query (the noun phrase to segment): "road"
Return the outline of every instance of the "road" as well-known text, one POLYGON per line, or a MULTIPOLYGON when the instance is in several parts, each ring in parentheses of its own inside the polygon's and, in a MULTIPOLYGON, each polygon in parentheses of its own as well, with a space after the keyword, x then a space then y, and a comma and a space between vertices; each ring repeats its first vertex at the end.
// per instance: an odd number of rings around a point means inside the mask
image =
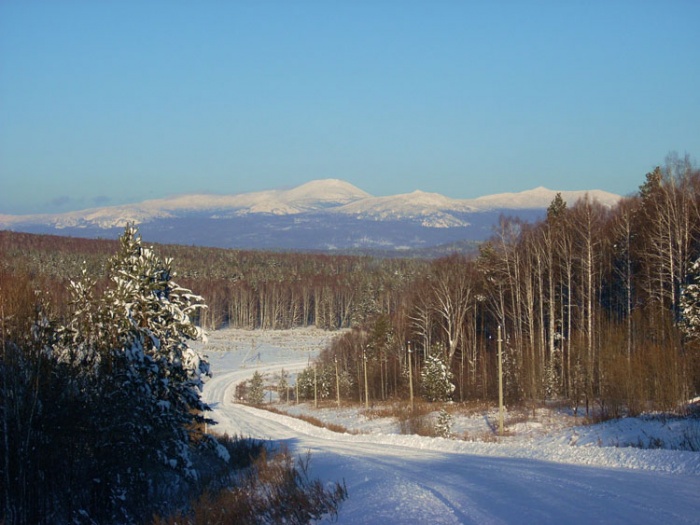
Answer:
MULTIPOLYGON (((683 524, 700 523, 700 477, 693 474, 682 474, 630 469, 583 466, 524 458, 492 457, 421 448, 420 444, 407 446, 378 442, 367 436, 338 434, 314 427, 298 420, 259 410, 236 403, 233 395, 236 383, 252 375, 253 369, 219 370, 205 387, 203 397, 213 408, 218 431, 281 442, 300 455, 311 451, 311 473, 325 481, 345 480, 350 497, 342 506, 338 522, 342 524, 541 524, 549 523, 584 524, 598 523, 619 524, 683 524)), ((306 359, 284 364, 286 370, 301 369, 308 363, 306 359)), ((262 372, 279 370, 279 364, 256 368, 262 372)))

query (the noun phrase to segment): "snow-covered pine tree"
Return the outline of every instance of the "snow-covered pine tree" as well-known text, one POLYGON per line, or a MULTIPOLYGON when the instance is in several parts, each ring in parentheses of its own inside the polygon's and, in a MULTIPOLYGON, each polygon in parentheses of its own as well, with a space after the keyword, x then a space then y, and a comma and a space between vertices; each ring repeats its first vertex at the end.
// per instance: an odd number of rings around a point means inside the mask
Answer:
POLYGON ((543 379, 544 392, 547 398, 556 398, 561 394, 562 360, 562 354, 561 352, 557 347, 551 355, 550 359, 545 366, 545 371, 543 379))
POLYGON ((210 374, 208 362, 189 346, 189 341, 201 338, 203 333, 191 320, 199 308, 205 308, 202 298, 174 283, 171 259, 162 260, 149 248, 144 248, 135 227, 127 226, 121 238, 118 253, 110 259, 110 284, 104 295, 105 316, 113 316, 108 326, 115 328, 111 345, 114 363, 121 368, 120 380, 124 388, 133 393, 142 421, 140 431, 156 439, 156 455, 163 464, 188 472, 190 467, 190 435, 194 424, 204 421, 203 412, 209 409, 200 397, 204 376, 210 374))
POLYGON ((435 432, 437 436, 445 438, 450 438, 452 435, 452 430, 453 418, 444 408, 439 412, 435 426, 435 432))
POLYGON ((423 394, 428 401, 446 401, 451 399, 451 396, 455 389, 455 385, 452 382, 454 376, 446 364, 441 352, 435 354, 427 356, 424 367, 421 372, 421 386, 423 394))
POLYGON ((103 336, 100 320, 99 303, 94 296, 95 280, 88 275, 87 268, 83 266, 81 277, 78 281, 70 281, 69 286, 70 305, 72 309, 72 314, 66 326, 59 326, 57 330, 62 344, 54 346, 54 354, 58 362, 66 364, 72 368, 80 375, 90 374, 94 372, 93 366, 100 357, 97 346, 103 336))
POLYGON ((280 373, 279 380, 277 386, 277 391, 279 399, 279 402, 284 402, 288 400, 289 390, 289 383, 288 379, 289 375, 283 368, 280 373))
POLYGON ((297 375, 296 380, 298 386, 299 398, 304 400, 313 399, 314 393, 314 380, 313 365, 303 370, 297 375))
POLYGON ((129 522, 146 508, 153 509, 179 479, 192 476, 191 449, 197 430, 196 424, 205 421, 204 411, 208 409, 199 396, 204 376, 209 374, 208 362, 189 346, 189 342, 203 335, 190 318, 203 306, 202 299, 176 284, 170 261, 158 258, 152 250, 143 247, 135 228, 127 227, 119 242, 119 251, 109 262, 109 281, 102 295, 95 297, 95 281, 84 270, 80 279, 70 285, 72 316, 63 328, 59 328, 60 339, 52 349, 58 362, 71 370, 75 404, 86 415, 81 426, 82 449, 90 452, 94 472, 89 501, 101 502, 90 509, 90 514, 114 522, 129 522))
POLYGON ((682 290, 680 300, 680 326, 687 338, 692 339, 696 339, 700 338, 700 257, 691 264, 686 280, 691 281, 682 290))
POLYGON ((264 379, 262 375, 259 371, 255 371, 255 372, 249 383, 249 387, 247 391, 247 402, 252 405, 260 405, 263 403, 265 394, 264 389, 264 379))
POLYGON ((317 392, 319 399, 328 399, 335 390, 335 369, 330 366, 324 365, 320 365, 317 369, 317 392))

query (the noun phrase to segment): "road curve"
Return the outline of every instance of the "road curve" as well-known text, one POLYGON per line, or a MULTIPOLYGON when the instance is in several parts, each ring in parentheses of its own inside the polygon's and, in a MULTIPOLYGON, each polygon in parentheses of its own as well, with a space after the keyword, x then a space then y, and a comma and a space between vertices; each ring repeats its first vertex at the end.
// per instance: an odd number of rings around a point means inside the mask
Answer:
MULTIPOLYGON (((350 498, 342 506, 338 524, 457 524, 556 523, 579 524, 602 523, 617 524, 700 523, 700 479, 694 475, 582 466, 523 458, 489 457, 375 442, 362 435, 341 435, 317 428, 295 419, 237 404, 234 398, 235 384, 251 376, 255 369, 241 369, 220 372, 206 384, 202 397, 212 406, 218 431, 285 443, 294 452, 302 455, 310 450, 312 474, 324 480, 345 480, 350 498)), ((302 369, 308 363, 306 359, 284 365, 286 370, 302 369)), ((256 368, 262 372, 279 370, 279 364, 256 368)))

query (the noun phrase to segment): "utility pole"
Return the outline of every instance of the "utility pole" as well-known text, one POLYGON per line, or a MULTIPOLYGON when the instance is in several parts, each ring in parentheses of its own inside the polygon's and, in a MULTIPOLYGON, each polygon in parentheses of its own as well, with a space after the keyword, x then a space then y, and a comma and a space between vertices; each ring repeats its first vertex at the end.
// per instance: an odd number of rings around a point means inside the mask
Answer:
POLYGON ((369 399, 367 369, 367 364, 366 347, 363 346, 363 357, 364 375, 365 397, 365 408, 368 409, 369 407, 369 399))
POLYGON ((413 383, 412 360, 412 356, 411 341, 407 341, 408 353, 409 377, 410 408, 412 412, 414 408, 414 400, 413 383))
POLYGON ((314 364, 314 407, 316 408, 318 407, 317 396, 317 366, 318 365, 314 364))
POLYGON ((286 389, 285 387, 286 393, 286 400, 287 404, 289 404, 290 390, 290 389, 287 383, 286 389))
POLYGON ((498 377, 499 399, 499 435, 503 437, 504 431, 504 417, 503 394, 503 384, 502 361, 502 347, 501 326, 499 323, 498 328, 498 377))
POLYGON ((340 408, 340 392, 339 373, 337 356, 334 357, 335 365, 336 384, 337 402, 337 407, 340 408))

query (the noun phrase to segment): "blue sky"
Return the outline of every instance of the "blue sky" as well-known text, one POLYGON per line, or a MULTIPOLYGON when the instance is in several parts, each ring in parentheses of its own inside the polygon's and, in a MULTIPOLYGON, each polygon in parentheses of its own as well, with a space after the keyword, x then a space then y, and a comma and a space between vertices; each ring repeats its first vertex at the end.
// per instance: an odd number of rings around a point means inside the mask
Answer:
POLYGON ((0 4, 0 213, 58 212, 194 192, 235 193, 295 186, 314 179, 341 178, 377 196, 422 189, 460 199, 543 186, 559 190, 602 189, 622 194, 635 192, 647 173, 673 151, 696 160, 700 150, 700 1, 412 1, 408 0, 308 1, 63 1, 3 0, 0 4))

